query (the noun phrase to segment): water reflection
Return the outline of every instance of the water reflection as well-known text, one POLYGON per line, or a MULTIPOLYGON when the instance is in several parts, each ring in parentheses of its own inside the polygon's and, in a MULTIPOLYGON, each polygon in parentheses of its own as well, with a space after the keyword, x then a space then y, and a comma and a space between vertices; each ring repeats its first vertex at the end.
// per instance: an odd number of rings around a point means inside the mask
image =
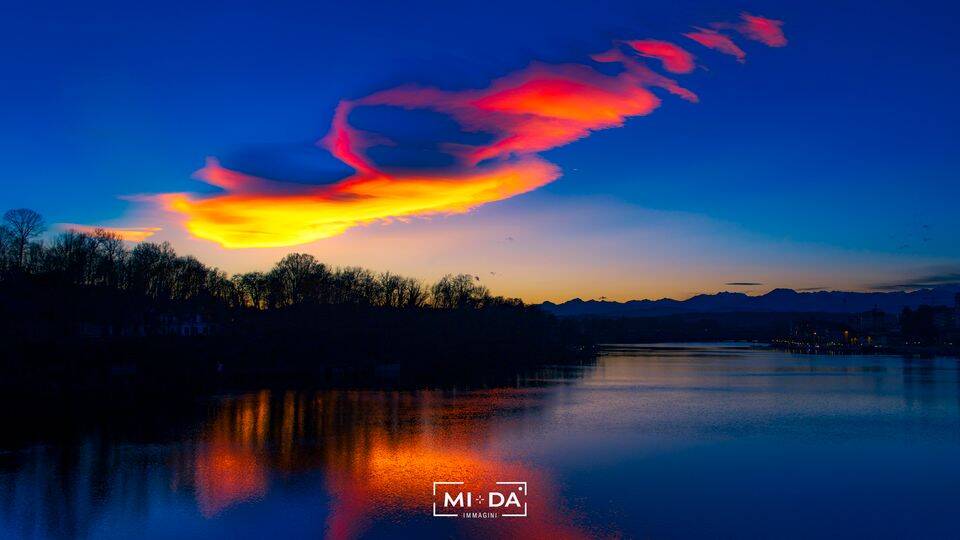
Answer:
MULTIPOLYGON (((266 442, 265 438, 252 438, 250 419, 225 416, 215 421, 210 431, 198 446, 192 464, 193 478, 198 507, 205 517, 210 517, 236 503, 258 498, 265 494, 268 486, 267 465, 257 452, 262 450, 266 442)), ((269 407, 269 396, 256 405, 264 408, 269 407)), ((256 423, 254 430, 264 426, 260 423, 256 423)), ((179 480, 174 487, 181 485, 179 480)), ((242 411, 248 413, 255 411, 242 411)))
POLYGON ((960 502, 960 370, 955 359, 912 361, 887 357, 824 357, 795 355, 742 347, 694 346, 610 347, 592 366, 539 374, 516 384, 476 390, 377 390, 263 391, 218 397, 156 396, 129 404, 109 401, 99 408, 72 402, 48 404, 49 416, 23 401, 5 408, 14 413, 0 443, 0 537, 102 538, 423 537, 530 538, 728 536, 823 536, 870 532, 876 536, 945 536, 954 526, 943 510, 960 502), (432 481, 488 482, 521 480, 529 482, 529 518, 497 521, 431 518, 432 481))
POLYGON ((101 517, 145 515, 164 501, 180 506, 185 498, 193 498, 196 512, 206 519, 215 519, 235 508, 267 498, 273 488, 312 471, 320 473, 314 488, 325 492, 329 501, 323 526, 329 538, 353 538, 365 533, 378 521, 431 514, 433 481, 462 480, 491 485, 496 481, 522 479, 536 487, 528 499, 531 517, 487 528, 481 523, 429 524, 433 527, 459 526, 461 533, 486 536, 547 535, 565 539, 587 536, 572 523, 547 474, 529 464, 503 455, 487 443, 499 432, 544 408, 550 394, 546 388, 517 387, 464 392, 422 391, 375 391, 261 392, 217 399, 192 437, 164 444, 130 447, 92 435, 75 446, 39 447, 6 456, 6 473, 1 476, 4 489, 14 494, 0 510, 7 525, 16 525, 19 535, 69 537, 103 534, 101 517))

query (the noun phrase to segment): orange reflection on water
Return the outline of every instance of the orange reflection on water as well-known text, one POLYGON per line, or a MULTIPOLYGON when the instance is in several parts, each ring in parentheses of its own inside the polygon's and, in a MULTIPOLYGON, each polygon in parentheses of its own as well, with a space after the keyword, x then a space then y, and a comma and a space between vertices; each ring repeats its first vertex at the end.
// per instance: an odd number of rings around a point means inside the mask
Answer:
POLYGON ((457 524, 469 530, 483 527, 483 537, 586 538, 586 534, 575 528, 563 512, 547 477, 535 469, 476 451, 452 448, 434 448, 435 441, 410 441, 399 445, 377 444, 368 455, 362 467, 363 474, 337 470, 330 471, 328 481, 336 501, 328 520, 328 534, 330 538, 353 538, 359 536, 372 520, 384 512, 429 515, 433 504, 432 486, 434 481, 465 481, 469 487, 491 488, 498 481, 526 481, 532 487, 526 500, 529 516, 524 518, 499 518, 494 521, 473 521, 462 519, 457 524))
POLYGON ((501 481, 527 481, 529 517, 476 520, 458 518, 450 522, 468 536, 581 538, 589 536, 575 526, 569 512, 564 510, 551 479, 543 471, 504 456, 493 447, 500 429, 541 406, 543 393, 532 389, 506 389, 470 393, 453 396, 431 391, 414 393, 398 392, 327 391, 308 396, 290 392, 275 400, 266 392, 229 401, 218 410, 205 435, 206 442, 195 460, 197 503, 202 513, 209 517, 234 504, 266 496, 268 469, 287 474, 322 469, 332 503, 327 520, 327 538, 357 538, 380 519, 431 516, 433 481, 460 481, 486 489, 501 481))
POLYGON ((268 392, 262 392, 257 395, 242 399, 233 407, 225 407, 209 427, 207 437, 196 454, 194 465, 194 480, 197 504, 204 516, 211 517, 237 503, 261 497, 267 492, 267 466, 258 455, 257 451, 263 447, 269 426, 268 416, 270 397, 268 392))
POLYGON ((267 476, 264 467, 253 452, 227 445, 214 444, 198 453, 195 465, 195 481, 198 506, 205 517, 210 517, 236 503, 263 496, 267 490, 267 476))

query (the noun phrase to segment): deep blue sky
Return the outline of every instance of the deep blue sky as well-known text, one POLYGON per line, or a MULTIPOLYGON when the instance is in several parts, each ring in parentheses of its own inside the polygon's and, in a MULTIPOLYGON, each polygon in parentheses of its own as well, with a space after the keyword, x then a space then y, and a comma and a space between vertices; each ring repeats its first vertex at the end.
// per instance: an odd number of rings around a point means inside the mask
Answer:
MULTIPOLYGON (((189 177, 210 154, 226 164, 266 176, 345 175, 346 168, 310 145, 327 132, 336 102, 409 81, 455 89, 479 87, 534 60, 553 63, 578 61, 609 47, 610 39, 648 37, 675 40, 692 25, 735 18, 742 10, 782 20, 790 45, 779 50, 750 45, 745 66, 708 51, 696 51, 708 68, 683 77, 683 83, 701 96, 699 105, 668 98, 658 112, 544 154, 565 171, 562 179, 507 205, 514 212, 541 212, 547 206, 589 199, 708 220, 718 249, 727 249, 724 234, 749 238, 752 244, 775 243, 779 249, 821 252, 810 270, 822 281, 830 276, 830 252, 867 268, 876 257, 905 278, 925 271, 939 272, 960 261, 958 196, 960 192, 960 107, 955 96, 960 78, 956 29, 960 7, 957 3, 860 1, 854 2, 522 2, 514 0, 477 3, 443 2, 250 2, 7 4, 0 27, 3 79, 0 89, 0 153, 4 167, 0 207, 27 206, 41 211, 52 222, 121 223, 132 207, 118 195, 204 189, 189 177)), ((685 291, 710 290, 706 280, 691 279, 685 291)), ((750 248, 744 247, 740 269, 749 270, 750 248)), ((634 228, 633 214, 626 213, 623 225, 634 228)))

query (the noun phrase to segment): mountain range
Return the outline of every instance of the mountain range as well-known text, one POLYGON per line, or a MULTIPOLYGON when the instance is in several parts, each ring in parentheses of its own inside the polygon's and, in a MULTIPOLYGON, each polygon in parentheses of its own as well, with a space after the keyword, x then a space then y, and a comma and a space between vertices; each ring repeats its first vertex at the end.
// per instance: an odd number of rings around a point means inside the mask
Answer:
POLYGON ((762 312, 791 312, 856 313, 877 309, 889 313, 898 313, 906 307, 915 308, 921 305, 934 305, 953 306, 960 301, 960 284, 951 284, 911 291, 874 292, 819 291, 811 292, 799 292, 791 289, 779 288, 762 295, 754 296, 736 292, 722 292, 715 294, 701 294, 685 300, 664 299, 654 300, 634 300, 622 302, 574 299, 558 304, 547 301, 539 306, 546 311, 559 316, 648 317, 690 313, 762 312))

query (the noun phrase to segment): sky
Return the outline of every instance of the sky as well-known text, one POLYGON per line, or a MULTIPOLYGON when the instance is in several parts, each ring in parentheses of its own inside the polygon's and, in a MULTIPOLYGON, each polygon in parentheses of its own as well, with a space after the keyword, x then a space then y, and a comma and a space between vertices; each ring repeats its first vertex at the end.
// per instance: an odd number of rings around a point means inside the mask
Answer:
POLYGON ((432 280, 447 273, 473 273, 495 292, 533 302, 574 298, 681 298, 728 289, 757 295, 774 288, 863 290, 945 282, 960 275, 960 212, 956 211, 960 185, 960 108, 954 95, 960 81, 960 48, 952 37, 960 6, 944 2, 524 2, 514 0, 470 4, 450 2, 318 2, 12 3, 0 23, 3 81, 0 85, 0 159, 4 165, 0 207, 30 207, 44 214, 53 232, 70 227, 112 226, 133 241, 170 241, 176 249, 230 272, 264 269, 289 251, 307 252, 332 265, 358 265, 432 280))

